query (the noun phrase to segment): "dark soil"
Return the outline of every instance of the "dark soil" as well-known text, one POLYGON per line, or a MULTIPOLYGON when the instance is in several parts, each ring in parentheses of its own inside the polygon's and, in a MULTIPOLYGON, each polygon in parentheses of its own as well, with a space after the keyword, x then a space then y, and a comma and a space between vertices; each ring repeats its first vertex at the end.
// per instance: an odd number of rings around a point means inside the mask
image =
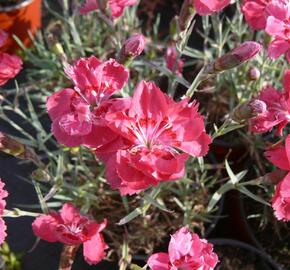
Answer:
POLYGON ((217 266, 217 270, 238 270, 236 269, 250 270, 263 269, 261 268, 256 268, 257 266, 257 258, 252 254, 248 254, 248 252, 231 247, 225 247, 223 248, 218 248, 217 251, 220 261, 219 265, 217 266))
POLYGON ((287 223, 277 220, 271 208, 250 200, 243 200, 244 206, 245 216, 248 220, 249 225, 252 230, 254 236, 258 242, 257 244, 261 246, 267 253, 271 255, 276 262, 280 264, 283 268, 288 269, 290 262, 290 222, 287 223), (258 216, 262 214, 262 217, 258 216), (257 216, 257 218, 253 217, 257 216))
POLYGON ((268 270, 272 269, 262 257, 257 254, 246 249, 240 247, 230 246, 215 246, 215 251, 218 255, 220 261, 215 270, 268 270))

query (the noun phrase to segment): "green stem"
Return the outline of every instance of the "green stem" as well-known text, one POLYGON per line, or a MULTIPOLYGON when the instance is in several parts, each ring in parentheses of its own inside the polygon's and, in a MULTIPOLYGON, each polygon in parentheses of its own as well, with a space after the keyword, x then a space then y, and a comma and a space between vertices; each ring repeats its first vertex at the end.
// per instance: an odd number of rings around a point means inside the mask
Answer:
POLYGON ((16 208, 12 209, 14 210, 5 210, 3 216, 4 217, 10 217, 15 218, 24 216, 37 217, 42 214, 38 213, 34 213, 26 211, 21 210, 16 208))

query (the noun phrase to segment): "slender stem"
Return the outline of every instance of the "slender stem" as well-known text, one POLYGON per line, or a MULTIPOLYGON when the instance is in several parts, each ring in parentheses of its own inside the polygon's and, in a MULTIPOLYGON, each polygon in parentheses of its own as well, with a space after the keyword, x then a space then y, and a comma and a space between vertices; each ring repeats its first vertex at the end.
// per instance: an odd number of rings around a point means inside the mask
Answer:
POLYGON ((3 218, 4 217, 10 217, 14 218, 21 217, 25 216, 36 217, 42 214, 40 213, 34 213, 26 211, 21 210, 16 208, 12 209, 14 210, 4 210, 3 218))
POLYGON ((79 245, 64 245, 63 248, 61 255, 59 267, 59 270, 71 270, 76 254, 79 247, 79 245))

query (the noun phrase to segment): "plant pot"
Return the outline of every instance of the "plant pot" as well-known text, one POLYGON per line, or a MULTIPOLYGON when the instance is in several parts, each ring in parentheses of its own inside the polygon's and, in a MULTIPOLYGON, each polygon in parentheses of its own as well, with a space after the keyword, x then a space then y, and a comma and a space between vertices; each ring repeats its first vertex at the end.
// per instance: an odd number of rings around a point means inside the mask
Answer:
POLYGON ((282 270, 272 259, 269 255, 262 251, 250 245, 236 240, 230 239, 224 239, 212 239, 208 240, 213 244, 218 255, 220 261, 216 269, 219 270, 242 269, 247 270, 245 269, 270 270, 282 270))
POLYGON ((0 28, 8 33, 8 38, 4 46, 0 50, 2 52, 6 52, 13 53, 21 48, 14 39, 13 35, 17 36, 23 43, 28 48, 32 43, 28 33, 34 35, 41 25, 41 0, 26 0, 20 4, 9 7, 1 8, 0 6, 0 28))

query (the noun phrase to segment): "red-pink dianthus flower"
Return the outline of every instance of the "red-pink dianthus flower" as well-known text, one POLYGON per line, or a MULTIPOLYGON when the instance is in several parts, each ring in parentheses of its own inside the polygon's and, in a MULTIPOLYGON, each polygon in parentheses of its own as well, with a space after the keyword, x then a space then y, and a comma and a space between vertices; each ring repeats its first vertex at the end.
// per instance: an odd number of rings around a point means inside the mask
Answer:
POLYGON ((231 0, 193 0, 196 11, 198 14, 203 16, 213 14, 211 13, 217 12, 221 10, 230 4, 231 0))
POLYGON ((187 227, 183 227, 170 237, 171 238, 168 249, 168 253, 157 253, 150 256, 147 262, 151 270, 175 270, 179 269, 190 270, 196 269, 197 270, 213 270, 218 262, 218 256, 214 253, 213 249, 213 245, 209 243, 204 239, 200 239, 198 235, 190 232, 187 227))
POLYGON ((126 141, 119 150, 111 154, 111 158, 106 159, 107 178, 112 187, 119 189, 122 195, 127 194, 134 194, 146 189, 150 186, 165 181, 175 180, 183 177, 185 170, 185 163, 189 155, 196 157, 205 155, 208 151, 208 146, 211 142, 210 136, 206 134, 203 117, 198 112, 198 106, 196 102, 190 103, 188 99, 184 99, 180 102, 176 102, 164 93, 152 82, 147 82, 143 81, 137 86, 132 99, 120 99, 121 107, 117 102, 111 107, 106 116, 107 125, 116 133, 123 137, 126 141), (123 106, 122 110, 119 109, 123 106))
POLYGON ((83 252, 85 260, 90 264, 98 264, 106 255, 105 250, 108 248, 104 240, 101 232, 103 231, 107 224, 107 220, 105 220, 100 224, 99 224, 85 216, 81 215, 78 209, 76 209, 71 203, 65 203, 59 213, 53 212, 48 215, 42 215, 36 218, 32 225, 34 233, 37 237, 49 242, 60 242, 66 245, 78 245, 83 244, 83 252))
POLYGON ((5 53, 0 53, 0 86, 4 85, 7 81, 13 78, 19 73, 22 68, 22 64, 23 64, 22 60, 18 56, 5 53))
POLYGON ((275 216, 276 216, 278 220, 289 221, 290 219, 290 175, 288 175, 277 185, 276 189, 275 194, 272 200, 272 206, 275 212, 275 216))
POLYGON ((277 134, 282 135, 283 128, 290 122, 290 69, 287 69, 284 75, 284 91, 282 92, 274 88, 269 86, 262 90, 257 99, 262 102, 266 105, 266 109, 262 113, 258 114, 250 120, 250 131, 257 133, 264 133, 272 130, 273 127, 278 126, 277 134))
POLYGON ((267 19, 267 22, 265 30, 268 34, 274 37, 274 40, 270 44, 268 48, 268 54, 273 60, 284 54, 290 63, 290 1, 276 0, 270 2, 267 7, 267 11, 269 15, 267 19))
MULTIPOLYGON (((133 6, 137 4, 137 0, 109 0, 108 2, 111 12, 112 16, 114 19, 119 17, 122 16, 123 13, 125 8, 131 6, 133 6)), ((98 10, 99 8, 98 0, 86 0, 80 11, 81 14, 85 14, 92 11, 98 10)))
POLYGON ((269 161, 270 161, 281 170, 288 171, 287 175, 284 178, 281 182, 280 181, 276 187, 275 195, 272 200, 272 206, 275 212, 275 216, 276 216, 278 220, 289 221, 290 219, 290 135, 288 135, 285 142, 285 146, 279 146, 269 150, 265 152, 265 155, 269 161))
POLYGON ((58 141, 60 143, 70 147, 82 145, 95 148, 100 147, 116 138, 116 134, 104 125, 102 117, 110 105, 111 102, 110 97, 116 92, 122 89, 129 77, 129 72, 125 67, 118 63, 113 59, 103 62, 99 61, 96 57, 92 56, 88 58, 81 58, 75 65, 66 67, 66 74, 71 78, 75 85, 75 89, 63 89, 55 93, 48 98, 46 106, 50 117, 52 121, 52 132, 58 141))
POLYGON ((6 205, 6 201, 4 200, 8 195, 8 193, 4 188, 5 185, 0 178, 0 246, 3 243, 7 235, 6 232, 6 225, 2 217, 3 216, 6 205))
POLYGON ((265 29, 266 25, 267 17, 267 10, 266 10, 268 3, 272 0, 244 0, 241 8, 247 22, 252 28, 252 29, 257 30, 265 29))

